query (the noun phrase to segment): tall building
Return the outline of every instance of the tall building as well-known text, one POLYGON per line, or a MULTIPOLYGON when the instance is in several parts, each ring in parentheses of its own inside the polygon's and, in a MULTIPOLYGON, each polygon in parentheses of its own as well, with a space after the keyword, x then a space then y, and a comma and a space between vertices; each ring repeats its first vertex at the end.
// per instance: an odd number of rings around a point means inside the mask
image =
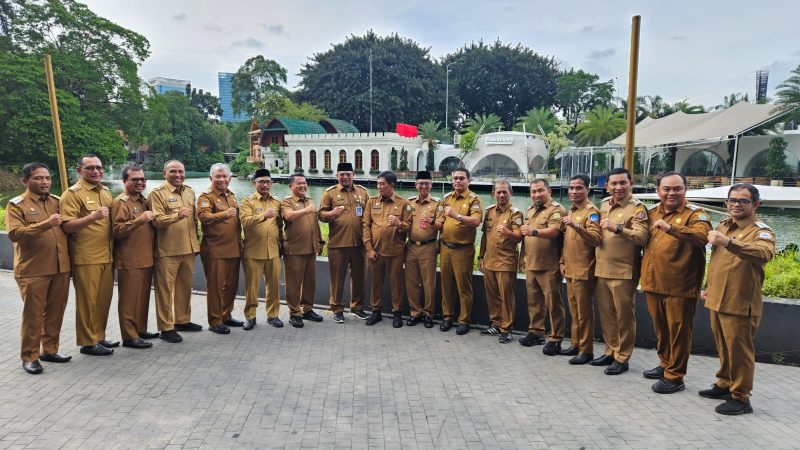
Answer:
POLYGON ((147 83, 154 88, 157 95, 162 95, 169 91, 177 91, 185 95, 187 85, 191 84, 190 80, 185 80, 162 77, 155 77, 148 80, 147 83))
POLYGON ((240 114, 233 115, 232 100, 232 83, 233 73, 218 72, 218 81, 220 105, 223 111, 223 113, 220 120, 224 122, 240 122, 249 120, 249 118, 240 114))

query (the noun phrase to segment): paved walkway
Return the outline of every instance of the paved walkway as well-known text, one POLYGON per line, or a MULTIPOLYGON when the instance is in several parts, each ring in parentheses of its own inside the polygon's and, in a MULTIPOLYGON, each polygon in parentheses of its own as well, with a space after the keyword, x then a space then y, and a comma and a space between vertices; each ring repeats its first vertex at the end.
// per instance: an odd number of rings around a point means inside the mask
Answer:
MULTIPOLYGON (((394 330, 387 319, 372 328, 349 316, 345 325, 336 325, 326 311, 323 323, 309 323, 302 329, 269 327, 259 310, 259 324, 253 332, 236 329, 224 337, 208 332, 184 333, 184 343, 171 344, 156 339, 152 350, 117 349, 112 357, 81 356, 74 344, 74 296, 70 300, 62 335, 62 351, 75 356, 70 364, 45 364, 45 373, 34 377, 23 372, 18 357, 18 322, 22 306, 11 272, 0 272, 0 448, 28 447, 135 448, 232 448, 615 448, 798 447, 800 443, 800 368, 757 364, 754 399, 755 414, 727 418, 713 412, 717 402, 696 395, 714 381, 716 358, 692 356, 686 391, 668 396, 654 394, 640 372, 656 364, 654 351, 636 349, 629 373, 614 377, 604 376, 601 368, 567 365, 567 357, 545 357, 540 347, 524 348, 515 341, 504 346, 474 330, 464 337, 418 326, 394 330)), ((193 297, 194 320, 206 326, 204 296, 193 297)), ((119 338, 114 300, 108 336, 119 338)), ((237 301, 235 314, 241 318, 242 301, 237 301)))

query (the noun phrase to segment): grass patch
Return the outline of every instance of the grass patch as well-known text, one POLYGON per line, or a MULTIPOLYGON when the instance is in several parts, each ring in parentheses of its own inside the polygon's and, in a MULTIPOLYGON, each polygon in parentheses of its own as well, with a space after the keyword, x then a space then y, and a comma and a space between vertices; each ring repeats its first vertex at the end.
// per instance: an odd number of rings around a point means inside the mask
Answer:
POLYGON ((790 250, 776 255, 765 267, 765 280, 762 291, 765 296, 774 297, 794 299, 800 299, 800 253, 795 250, 790 250))

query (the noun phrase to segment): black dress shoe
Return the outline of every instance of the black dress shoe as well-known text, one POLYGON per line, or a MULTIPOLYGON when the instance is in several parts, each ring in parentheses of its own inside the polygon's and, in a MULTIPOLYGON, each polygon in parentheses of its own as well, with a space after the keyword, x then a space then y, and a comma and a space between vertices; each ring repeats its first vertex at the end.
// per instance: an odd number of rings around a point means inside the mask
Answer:
POLYGON ((372 310, 371 314, 367 320, 366 321, 366 325, 368 326, 372 326, 376 324, 378 322, 382 320, 382 315, 380 311, 378 310, 372 310))
POLYGON ((243 327, 244 330, 252 330, 256 325, 256 319, 254 318, 252 319, 247 319, 246 322, 243 327))
POLYGON ((72 358, 72 356, 60 354, 61 353, 51 353, 45 354, 40 355, 39 359, 40 361, 56 363, 64 363, 69 362, 72 358))
POLYGON ((578 354, 569 360, 569 364, 574 365, 583 365, 591 362, 593 358, 593 354, 591 353, 586 354, 582 353, 578 353, 578 354))
POLYGON ((240 320, 232 318, 230 318, 223 321, 223 324, 229 327, 242 327, 244 324, 244 322, 240 320))
POLYGON ((543 348, 543 354, 549 356, 554 356, 560 354, 561 350, 561 341, 548 341, 543 348))
POLYGON ((400 328, 403 326, 403 322, 401 313, 398 312, 393 314, 393 320, 392 324, 394 328, 400 328))
POLYGON ((698 392, 699 395, 706 398, 730 400, 732 397, 730 391, 725 389, 720 388, 713 383, 711 389, 702 390, 698 392))
POLYGON ((754 412, 752 408, 749 401, 742 401, 735 399, 728 399, 725 403, 721 404, 715 408, 715 411, 720 414, 727 415, 740 415, 754 412))
POLYGON ((174 330, 161 331, 159 338, 165 341, 172 343, 178 343, 182 341, 182 336, 174 330))
POLYGON ((537 345, 541 345, 545 343, 545 339, 543 337, 536 334, 532 332, 530 332, 518 342, 522 345, 528 347, 537 345))
POLYGON ((155 333, 146 331, 140 331, 138 334, 140 338, 145 339, 154 339, 159 337, 160 333, 156 332, 155 333))
POLYGON ((423 320, 423 326, 426 328, 433 328, 434 324, 433 318, 429 316, 425 316, 423 320))
POLYGON ((124 348, 125 347, 139 349, 143 349, 150 348, 154 345, 150 342, 147 342, 140 338, 130 340, 124 340, 122 344, 124 348))
POLYGON ((665 379, 661 379, 652 385, 651 388, 654 392, 662 394, 669 394, 681 391, 685 389, 685 385, 683 381, 673 381, 665 379))
POLYGON ((618 375, 628 371, 629 365, 627 362, 621 363, 615 360, 611 365, 604 370, 605 375, 618 375))
POLYGON ((457 326, 456 333, 459 335, 463 335, 467 334, 470 330, 469 324, 462 323, 457 326))
POLYGON ((579 348, 572 345, 566 349, 564 349, 560 351, 560 355, 565 356, 573 356, 577 355, 579 352, 579 348))
POLYGON ((284 325, 280 318, 274 317, 276 318, 268 318, 267 323, 276 328, 282 328, 284 325))
POLYGON ((104 356, 113 355, 114 351, 99 344, 97 344, 90 346, 84 346, 80 348, 80 353, 88 355, 99 356, 104 356))
POLYGON ((297 316, 291 315, 289 321, 289 322, 293 327, 298 328, 302 328, 304 325, 303 319, 301 316, 297 316))
POLYGON ((23 361, 22 366, 25 371, 30 374, 39 374, 43 372, 43 368, 41 364, 40 364, 38 360, 34 360, 32 361, 23 361))
POLYGON ((319 322, 323 321, 323 317, 312 310, 309 310, 302 315, 303 319, 308 320, 315 322, 319 322))
POLYGON ((120 346, 120 342, 118 341, 110 341, 103 339, 98 342, 98 344, 108 349, 110 349, 115 348, 120 346))
POLYGON ((421 322, 423 320, 421 316, 411 316, 407 319, 406 324, 408 326, 414 326, 421 322))
POLYGON ((590 363, 590 365, 595 366, 607 366, 611 365, 614 361, 614 359, 612 355, 601 355, 600 357, 593 359, 590 363))
POLYGON ((174 330, 178 331, 191 332, 198 332, 203 330, 203 327, 201 325, 190 322, 180 324, 174 324, 174 330))
POLYGON ((648 379, 652 379, 659 380, 664 378, 664 368, 658 365, 657 367, 643 371, 643 376, 648 379))
POLYGON ((501 333, 498 337, 498 342, 502 344, 504 344, 508 343, 512 341, 512 338, 511 333, 507 332, 503 332, 505 333, 501 333))
POLYGON ((366 320, 369 316, 362 310, 364 309, 358 309, 356 310, 351 310, 350 315, 354 316, 362 320, 366 320))
POLYGON ((230 328, 223 324, 220 324, 212 326, 209 327, 209 331, 211 331, 217 334, 229 334, 230 332, 230 328))
POLYGON ((452 327, 454 323, 450 320, 443 320, 440 324, 440 331, 445 332, 449 331, 452 327))

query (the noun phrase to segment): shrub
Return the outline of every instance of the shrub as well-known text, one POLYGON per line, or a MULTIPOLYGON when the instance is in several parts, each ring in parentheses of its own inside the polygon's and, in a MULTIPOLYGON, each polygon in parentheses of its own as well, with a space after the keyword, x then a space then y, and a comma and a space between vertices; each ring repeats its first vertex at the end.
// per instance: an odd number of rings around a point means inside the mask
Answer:
POLYGON ((796 250, 792 251, 786 251, 778 255, 764 267, 766 276, 762 291, 765 296, 774 297, 796 299, 800 299, 800 254, 796 250))

